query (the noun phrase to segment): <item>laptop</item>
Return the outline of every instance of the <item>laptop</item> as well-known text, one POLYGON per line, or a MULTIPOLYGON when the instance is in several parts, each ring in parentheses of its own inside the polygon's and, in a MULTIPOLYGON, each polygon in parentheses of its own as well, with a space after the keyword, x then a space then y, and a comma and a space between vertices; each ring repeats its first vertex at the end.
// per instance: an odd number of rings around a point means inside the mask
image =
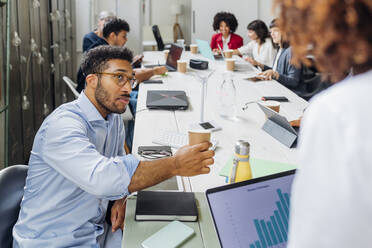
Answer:
POLYGON ((296 170, 292 170, 276 174, 210 189, 206 190, 206 196, 217 233, 221 247, 225 248, 246 247, 250 248, 267 247, 286 247, 288 236, 288 225, 291 187, 296 170))
POLYGON ((171 47, 169 53, 167 57, 166 64, 154 64, 144 65, 145 68, 152 68, 158 66, 164 66, 166 67, 168 71, 172 72, 177 71, 177 60, 179 60, 181 56, 183 49, 182 47, 175 44, 171 44, 171 47))
POLYGON ((209 43, 207 41, 203 40, 196 39, 196 42, 198 46, 199 52, 200 50, 201 55, 213 61, 215 60, 222 59, 223 59, 223 55, 219 54, 214 54, 211 48, 209 43))
POLYGON ((185 91, 181 91, 161 90, 149 90, 147 93, 146 107, 149 109, 153 109, 174 110, 186 110, 188 107, 188 103, 185 91))

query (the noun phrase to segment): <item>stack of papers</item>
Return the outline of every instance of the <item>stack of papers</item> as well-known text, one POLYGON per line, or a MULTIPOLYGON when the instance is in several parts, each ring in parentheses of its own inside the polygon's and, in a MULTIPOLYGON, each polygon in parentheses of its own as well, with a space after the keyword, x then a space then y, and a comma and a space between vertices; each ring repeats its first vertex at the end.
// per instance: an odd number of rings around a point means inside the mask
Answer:
MULTIPOLYGON (((253 178, 256 178, 270 175, 290 170, 296 169, 296 165, 278 162, 266 160, 255 158, 250 158, 250 163, 252 171, 253 178)), ((226 164, 221 170, 219 174, 220 176, 229 177, 233 161, 233 157, 231 157, 227 162, 226 164)))

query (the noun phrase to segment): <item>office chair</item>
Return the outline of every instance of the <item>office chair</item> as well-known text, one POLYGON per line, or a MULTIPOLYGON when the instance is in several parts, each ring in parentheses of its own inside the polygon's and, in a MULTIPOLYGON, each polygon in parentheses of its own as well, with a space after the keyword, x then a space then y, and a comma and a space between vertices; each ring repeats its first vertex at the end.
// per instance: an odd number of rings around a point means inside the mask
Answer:
POLYGON ((24 189, 25 181, 27 174, 28 166, 24 165, 15 165, 6 168, 0 171, 0 214, 1 218, 0 233, 0 247, 4 248, 8 248, 12 247, 13 238, 12 235, 12 230, 18 218, 19 213, 20 209, 20 204, 24 193, 24 189))
POLYGON ((74 94, 75 98, 78 98, 79 96, 79 94, 76 89, 77 85, 77 84, 72 81, 69 77, 65 76, 63 76, 63 78, 64 82, 65 82, 72 92, 74 94))
POLYGON ((330 86, 330 83, 327 82, 322 80, 322 78, 320 74, 318 74, 313 77, 313 78, 305 80, 304 82, 306 86, 307 92, 300 94, 300 98, 301 97, 307 101, 308 101, 315 95, 319 93, 330 86))
POLYGON ((306 66, 304 65, 302 66, 303 70, 302 76, 306 91, 299 94, 299 96, 308 101, 315 95, 319 93, 323 90, 329 87, 330 84, 322 79, 322 76, 318 71, 315 66, 315 62, 313 58, 308 58, 310 61, 310 66, 306 66))
POLYGON ((154 37, 157 43, 158 51, 161 51, 165 49, 170 49, 170 44, 164 44, 160 33, 159 27, 157 25, 153 25, 152 28, 152 32, 153 30, 154 37))

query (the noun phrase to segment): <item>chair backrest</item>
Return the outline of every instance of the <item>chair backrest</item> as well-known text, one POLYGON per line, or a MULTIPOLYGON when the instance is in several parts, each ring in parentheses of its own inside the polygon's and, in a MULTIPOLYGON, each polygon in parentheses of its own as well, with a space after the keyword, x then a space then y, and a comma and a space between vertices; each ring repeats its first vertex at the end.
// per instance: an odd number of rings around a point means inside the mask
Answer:
POLYGON ((72 81, 69 77, 65 76, 63 76, 63 78, 64 82, 65 82, 72 92, 74 94, 75 98, 78 98, 79 96, 79 94, 77 90, 76 91, 77 84, 72 81))
POLYGON ((0 214, 1 218, 0 233, 0 247, 5 248, 12 247, 13 238, 12 235, 12 230, 18 218, 20 208, 20 204, 24 193, 24 189, 25 181, 27 174, 28 166, 24 165, 15 165, 6 168, 0 171, 0 214))
POLYGON ((153 25, 152 28, 152 32, 153 30, 154 37, 157 43, 158 50, 160 51, 164 50, 164 45, 160 32, 159 27, 157 25, 153 25))

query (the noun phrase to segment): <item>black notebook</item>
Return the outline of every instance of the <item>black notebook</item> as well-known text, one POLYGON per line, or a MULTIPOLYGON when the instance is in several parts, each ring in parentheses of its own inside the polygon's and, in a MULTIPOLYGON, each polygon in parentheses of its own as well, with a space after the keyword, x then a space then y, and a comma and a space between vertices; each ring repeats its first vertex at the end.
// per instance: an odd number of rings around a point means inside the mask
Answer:
POLYGON ((188 192, 180 192, 158 191, 139 191, 137 195, 136 211, 135 216, 135 220, 139 221, 152 220, 166 220, 193 221, 197 221, 198 215, 194 193, 188 192))

